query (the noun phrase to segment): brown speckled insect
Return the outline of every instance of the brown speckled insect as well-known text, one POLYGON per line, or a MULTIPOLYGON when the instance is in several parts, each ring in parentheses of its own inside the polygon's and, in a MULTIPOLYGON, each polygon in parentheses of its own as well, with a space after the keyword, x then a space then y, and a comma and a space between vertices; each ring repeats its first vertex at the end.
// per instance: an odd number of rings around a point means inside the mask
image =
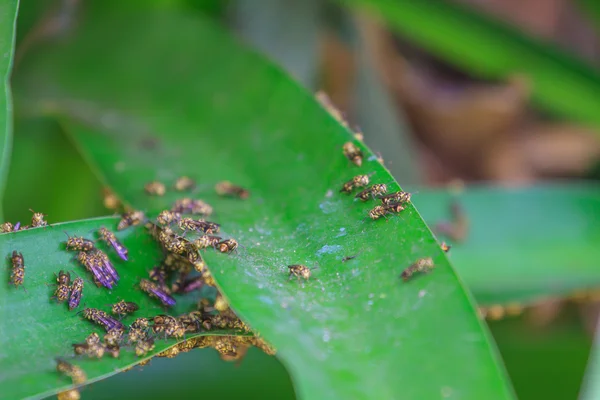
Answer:
POLYGON ((191 218, 182 218, 178 223, 179 228, 185 232, 188 231, 193 231, 202 233, 211 234, 218 233, 220 230, 220 225, 216 223, 208 221, 202 220, 195 220, 191 218))
POLYGON ((412 193, 402 191, 398 191, 384 196, 380 196, 379 198, 382 202, 383 204, 400 203, 405 203, 410 202, 412 194, 412 193))
POLYGON ((370 178, 369 180, 369 175, 357 175, 343 185, 341 190, 340 191, 340 192, 345 193, 350 193, 355 189, 361 187, 367 186, 369 184, 370 178))
POLYGON ((175 212, 167 210, 163 210, 158 216, 157 218, 157 222, 161 225, 166 226, 172 223, 172 222, 176 222, 180 221, 182 217, 180 213, 175 212))
POLYGON ((139 307, 136 303, 132 302, 127 302, 123 300, 122 300, 112 305, 111 309, 112 313, 117 315, 122 316, 133 313, 139 309, 139 307))
POLYGON ((207 216, 212 214, 213 210, 212 206, 201 200, 197 199, 186 198, 182 198, 177 200, 172 207, 171 211, 183 214, 199 214, 207 216))
POLYGON ((250 196, 250 192, 246 189, 242 187, 233 184, 229 181, 221 181, 215 185, 215 189, 218 195, 223 196, 236 197, 242 199, 246 199, 250 196))
POLYGON ((237 249, 238 245, 238 242, 234 239, 226 239, 216 244, 216 248, 221 252, 224 253, 231 252, 237 249))
POLYGON ((101 344, 99 342, 95 343, 87 343, 87 339, 85 343, 78 343, 72 344, 73 350, 76 355, 86 355, 91 358, 102 358, 105 352, 105 347, 101 344))
POLYGON ((128 259, 128 251, 126 247, 118 240, 115 234, 104 227, 101 227, 98 231, 101 240, 105 241, 107 244, 115 250, 117 254, 122 260, 127 261, 128 259))
POLYGON ((10 279, 10 283, 17 287, 18 287, 24 283, 25 267, 23 255, 19 252, 13 250, 11 258, 12 270, 10 279))
POLYGON ((122 217, 117 226, 117 230, 123 230, 132 226, 134 226, 144 222, 145 218, 145 214, 141 211, 132 211, 134 212, 123 213, 122 217))
POLYGON ((193 242, 193 246, 198 250, 204 249, 209 247, 213 247, 217 245, 222 239, 222 238, 218 236, 204 235, 197 239, 193 242))
POLYGON ((83 293, 83 279, 79 278, 75 278, 71 287, 71 295, 69 298, 69 310, 73 310, 75 308, 79 307, 79 303, 81 302, 81 297, 83 293))
POLYGON ((385 184, 375 184, 371 186, 358 193, 355 197, 363 201, 366 201, 372 198, 385 194, 387 191, 387 185, 385 184))
POLYGON ((48 225, 44 218, 46 214, 34 212, 31 208, 30 210, 33 214, 31 227, 41 227, 46 226, 48 225))
POLYGON ((313 269, 317 269, 319 267, 316 267, 310 268, 304 265, 290 265, 289 267, 288 265, 289 273, 289 279, 291 279, 295 276, 298 280, 303 279, 308 280, 310 277, 313 269))
POLYGON ((374 220, 378 219, 392 213, 399 213, 405 209, 404 205, 397 203, 394 203, 386 205, 380 205, 376 206, 368 212, 369 217, 374 220))
POLYGON ((69 376, 74 384, 80 384, 84 383, 87 379, 86 375, 83 370, 79 367, 69 363, 62 359, 56 357, 57 368, 56 366, 57 371, 66 375, 69 376))
POLYGON ((5 223, 0 224, 0 233, 7 233, 12 232, 14 228, 13 224, 9 222, 5 222, 5 223))
POLYGON ((68 238, 65 244, 67 250, 72 251, 83 251, 87 252, 94 249, 94 242, 90 240, 80 237, 75 236, 71 238, 66 231, 65 233, 68 238))
POLYGON ((59 302, 63 302, 69 299, 70 291, 71 278, 69 273, 62 270, 60 270, 56 280, 57 282, 57 286, 53 297, 59 302))
POLYGON ((363 160, 363 154, 361 150, 353 142, 348 142, 343 145, 343 154, 353 163, 357 166, 361 167, 363 160))
POLYGON ((146 184, 144 188, 147 194, 152 195, 158 196, 162 196, 165 194, 166 190, 165 185, 162 183, 157 181, 153 181, 146 184))
POLYGON ((408 281, 415 273, 429 273, 434 267, 434 263, 431 257, 427 257, 425 258, 421 258, 416 261, 402 272, 401 276, 404 281, 408 281))
POLYGON ((79 400, 82 398, 78 389, 71 389, 66 391, 60 392, 57 395, 57 400, 79 400))
POLYGON ((194 180, 186 176, 182 176, 177 179, 174 185, 174 189, 178 191, 185 191, 190 190, 194 188, 196 184, 194 180))
POLYGON ((140 280, 140 289, 145 292, 151 297, 159 299, 163 305, 168 306, 173 306, 176 304, 176 300, 171 297, 170 295, 160 288, 155 283, 145 279, 140 280))
POLYGON ((440 244, 442 250, 446 253, 448 253, 450 250, 451 248, 452 247, 445 242, 442 242, 441 245, 440 244))
POLYGON ((151 337, 146 339, 137 341, 135 349, 135 354, 139 357, 145 356, 147 353, 153 350, 155 346, 154 341, 151 337))

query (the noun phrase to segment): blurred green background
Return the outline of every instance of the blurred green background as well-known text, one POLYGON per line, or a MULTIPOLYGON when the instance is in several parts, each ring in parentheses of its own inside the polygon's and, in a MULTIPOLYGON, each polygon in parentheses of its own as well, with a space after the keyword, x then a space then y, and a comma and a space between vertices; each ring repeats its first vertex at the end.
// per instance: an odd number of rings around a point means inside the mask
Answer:
MULTIPOLYGON (((192 13, 204 13, 232 27, 242 39, 264 51, 312 90, 324 88, 347 115, 365 129, 365 142, 381 152, 398 181, 424 185, 444 185, 457 178, 467 182, 483 180, 501 183, 532 183, 545 178, 598 179, 598 142, 588 128, 569 123, 559 123, 531 105, 527 90, 509 80, 487 82, 445 62, 443 58, 400 36, 391 35, 377 20, 365 20, 362 14, 346 12, 335 3, 315 0, 263 0, 260 7, 250 0, 228 1, 159 0, 130 2, 135 7, 181 7, 192 13), (419 106, 404 77, 380 64, 386 60, 391 64, 404 61, 416 69, 426 70, 427 90, 418 96, 448 95, 453 101, 445 105, 455 118, 450 118, 434 106, 426 111, 419 106), (483 148, 482 157, 469 157, 473 150, 483 148), (469 124, 478 128, 470 135, 469 124)), ((102 185, 55 121, 27 117, 27 110, 16 110, 14 144, 4 207, 6 220, 27 222, 31 216, 29 208, 46 213, 51 223, 110 214, 102 205, 102 185)), ((491 329, 520 399, 572 399, 578 397, 591 347, 595 315, 576 304, 556 302, 529 309, 524 315, 490 322, 491 329)), ((196 398, 200 397, 284 399, 294 397, 292 385, 283 365, 253 348, 239 365, 221 361, 214 350, 196 350, 173 359, 154 359, 151 363, 86 387, 81 394, 89 399, 136 397, 155 398, 196 398)), ((574 2, 492 1, 488 9, 478 10, 506 23, 517 31, 571 51, 595 69, 600 59, 599 30, 594 27, 593 1, 590 8, 579 8, 574 2), (539 15, 523 15, 538 6, 539 15)), ((18 22, 17 61, 49 37, 61 35, 74 23, 76 10, 84 1, 21 1, 18 22), (61 23, 48 30, 40 29, 49 18, 58 16, 61 23)), ((457 1, 475 9, 474 1, 457 1)))

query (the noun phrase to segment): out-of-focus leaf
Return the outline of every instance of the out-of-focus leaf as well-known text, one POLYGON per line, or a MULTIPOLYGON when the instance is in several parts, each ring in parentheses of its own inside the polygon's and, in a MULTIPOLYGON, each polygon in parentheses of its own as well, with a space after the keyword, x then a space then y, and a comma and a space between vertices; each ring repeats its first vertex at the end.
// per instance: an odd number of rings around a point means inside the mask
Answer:
POLYGON ((47 219, 52 223, 62 221, 94 217, 105 215, 106 211, 102 204, 102 188, 100 183, 61 130, 56 121, 45 118, 29 119, 21 118, 17 115, 15 119, 15 131, 10 170, 6 186, 7 194, 3 202, 6 219, 14 223, 18 221, 28 225, 32 215, 30 209, 48 214, 47 219))
MULTIPOLYGON (((512 302, 531 302, 549 297, 565 296, 577 290, 600 287, 600 187, 588 184, 548 184, 531 187, 510 189, 490 186, 471 187, 455 198, 466 213, 469 223, 469 233, 464 243, 455 243, 450 252, 449 256, 460 275, 475 296, 479 304, 485 305, 512 302)), ((449 219, 449 206, 455 197, 446 190, 433 190, 423 189, 412 199, 430 226, 434 227, 438 222, 449 219)))
MULTIPOLYGON (((591 343, 576 313, 571 312, 564 315, 552 325, 540 328, 527 323, 526 316, 520 318, 489 322, 490 327, 505 362, 510 377, 513 382, 519 400, 560 400, 577 398, 591 343)), ((591 400, 599 397, 590 397, 591 400)))
POLYGON ((297 80, 302 83, 308 88, 313 89, 316 81, 319 64, 318 53, 318 38, 320 26, 323 0, 262 0, 259 6, 255 0, 236 0, 230 5, 233 22, 241 38, 254 46, 283 67, 297 80))
POLYGON ((369 0, 340 0, 346 4, 359 6, 379 15, 389 23, 391 28, 416 44, 462 69, 483 78, 494 79, 504 79, 513 74, 523 74, 531 81, 533 100, 541 107, 555 114, 600 128, 600 96, 600 73, 582 62, 550 45, 526 36, 500 22, 448 1, 425 0, 415 1, 369 0))
POLYGON ((403 118, 402 111, 384 85, 374 60, 374 44, 366 38, 377 28, 372 22, 365 19, 354 19, 355 37, 354 41, 358 50, 358 67, 355 92, 355 98, 357 119, 362 127, 367 133, 365 142, 379 152, 386 161, 386 165, 395 178, 407 184, 419 183, 419 167, 415 144, 412 139, 409 128, 403 118))
POLYGON ((338 192, 341 184, 359 173, 372 174, 372 181, 390 183, 391 190, 399 188, 366 148, 363 167, 354 167, 341 153, 342 145, 352 138, 307 92, 262 58, 246 50, 210 22, 184 14, 165 12, 110 13, 94 8, 92 1, 82 28, 71 39, 32 57, 19 80, 23 102, 33 110, 46 109, 59 117, 100 174, 127 203, 146 210, 160 210, 183 194, 170 191, 163 197, 146 196, 143 185, 154 178, 163 181, 170 187, 177 176, 189 175, 200 183, 193 197, 201 197, 215 206, 214 220, 222 224, 222 236, 236 238, 241 245, 237 253, 227 255, 208 250, 204 256, 218 284, 236 312, 278 349, 278 355, 289 370, 300 398, 360 398, 435 397, 452 392, 465 398, 510 398, 512 394, 484 327, 478 319, 469 295, 463 289, 432 236, 412 205, 398 217, 375 221, 368 220, 367 212, 375 203, 364 204, 338 192), (224 178, 251 189, 249 200, 219 199, 212 185, 224 178), (398 274, 418 258, 432 256, 436 271, 404 284, 398 274), (288 281, 288 264, 321 265, 309 282, 288 281), (398 370, 413 371, 418 364, 420 374, 398 374, 398 370), (344 256, 357 256, 343 263, 344 256))
MULTIPOLYGON (((13 61, 15 37, 15 29, 18 6, 18 0, 8 0, 0 3, 0 148, 0 201, 3 197, 5 188, 5 183, 8 172, 12 142, 12 100, 9 80, 13 61)), ((0 208, 0 218, 2 218, 2 211, 0 208)))

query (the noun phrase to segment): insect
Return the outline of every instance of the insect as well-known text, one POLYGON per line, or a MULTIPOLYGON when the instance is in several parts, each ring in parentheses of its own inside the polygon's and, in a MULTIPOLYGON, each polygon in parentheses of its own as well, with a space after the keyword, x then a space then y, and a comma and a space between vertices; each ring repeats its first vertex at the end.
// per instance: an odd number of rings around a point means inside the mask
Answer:
POLYGON ((82 237, 71 237, 65 232, 68 238, 65 244, 67 250, 72 251, 83 251, 87 252, 94 249, 94 242, 90 240, 86 239, 82 237))
POLYGON ((218 236, 204 235, 197 239, 193 242, 193 246, 198 250, 205 249, 203 248, 213 247, 217 245, 222 239, 222 238, 218 236))
POLYGON ((170 210, 177 213, 188 214, 199 214, 208 216, 212 214, 213 210, 212 206, 201 200, 188 198, 183 198, 176 201, 170 210))
POLYGON ((91 345, 100 343, 100 338, 98 334, 94 332, 93 331, 86 339, 86 344, 91 345))
POLYGON ((402 191, 398 191, 384 196, 380 196, 379 198, 382 202, 383 204, 400 203, 405 203, 410 202, 412 194, 412 193, 402 191))
POLYGON ((291 279, 295 276, 299 281, 301 277, 306 280, 310 278, 312 270, 318 268, 316 267, 310 268, 304 265, 290 265, 289 267, 288 265, 289 273, 289 279, 291 279))
POLYGON ((153 317, 154 324, 153 329, 154 333, 164 332, 166 337, 183 337, 186 329, 184 325, 176 318, 171 316, 165 315, 161 315, 153 317))
POLYGON ((110 352, 113 358, 118 358, 120 351, 120 346, 119 344, 121 340, 123 334, 123 330, 116 329, 112 329, 104 336, 103 341, 104 339, 104 344, 108 352, 110 352))
POLYGON ((8 222, 7 222, 0 224, 0 233, 7 233, 12 232, 14 228, 12 223, 8 222))
POLYGON ((69 376, 74 384, 80 384, 84 383, 87 379, 86 375, 83 370, 79 367, 69 363, 63 359, 57 358, 56 359, 57 366, 56 367, 57 371, 66 375, 69 376))
POLYGON ((151 297, 154 297, 160 300, 163 305, 167 306, 171 306, 175 305, 176 301, 167 293, 156 285, 155 283, 145 279, 140 280, 140 289, 145 292, 151 297))
POLYGON ((450 250, 451 248, 452 247, 445 242, 442 242, 441 245, 441 249, 446 253, 448 253, 450 250))
POLYGON ((57 395, 57 400, 79 400, 82 398, 78 389, 71 389, 66 391, 60 392, 57 395))
POLYGON ((89 253, 82 251, 78 253, 77 260, 90 272, 91 272, 97 284, 104 286, 110 289, 112 289, 114 283, 115 283, 112 277, 104 268, 102 261, 96 257, 89 253))
POLYGON ((166 286, 167 275, 167 271, 163 268, 159 266, 150 270, 149 275, 150 279, 155 282, 159 285, 159 288, 163 288, 163 290, 166 286))
POLYGON ((218 233, 220 230, 220 225, 216 223, 208 221, 200 220, 195 220, 191 218, 183 218, 178 221, 178 225, 181 230, 186 231, 192 231, 204 233, 209 234, 218 233))
POLYGON ((42 213, 37 213, 31 209, 30 210, 33 214, 31 227, 41 227, 46 226, 48 225, 44 218, 47 215, 42 213))
POLYGON ((180 293, 188 293, 197 290, 201 289, 205 284, 204 280, 202 276, 186 279, 179 283, 178 287, 174 289, 175 292, 180 293))
POLYGON ((111 190, 107 188, 103 188, 103 203, 106 208, 110 210, 116 210, 122 205, 117 197, 111 190))
POLYGON ((433 261, 431 257, 421 258, 416 261, 402 272, 401 276, 404 281, 408 281, 415 273, 427 273, 431 271, 434 267, 433 261))
POLYGON ((134 226, 144 222, 145 218, 145 214, 141 211, 132 211, 134 212, 123 213, 122 217, 117 226, 117 230, 123 230, 132 226, 134 226))
POLYGON ((118 255, 122 260, 127 261, 128 259, 128 251, 126 247, 118 240, 114 233, 103 227, 101 227, 98 231, 100 238, 112 247, 116 251, 118 255))
POLYGON ((169 252, 171 252, 180 255, 186 254, 191 247, 191 243, 184 238, 180 236, 173 235, 166 240, 163 244, 164 248, 169 252))
POLYGON ((144 187, 144 188, 147 194, 151 195, 162 196, 165 194, 166 190, 165 186, 163 183, 156 181, 155 181, 147 183, 144 187))
POLYGON ((116 283, 120 278, 117 272, 109 258, 103 251, 96 249, 91 253, 91 257, 99 261, 102 265, 104 269, 113 280, 116 283))
POLYGON ((155 346, 154 341, 151 337, 146 339, 137 341, 135 349, 135 354, 139 357, 141 357, 145 355, 149 352, 153 350, 155 346))
POLYGON ((173 222, 177 222, 181 219, 181 215, 180 213, 167 210, 163 210, 158 216, 157 218, 157 222, 161 225, 165 226, 170 224, 173 222))
POLYGON ((123 300, 119 301, 119 302, 114 304, 111 309, 112 313, 118 315, 122 316, 133 313, 139 309, 139 307, 136 303, 132 302, 127 302, 123 300))
POLYGON ((221 253, 231 252, 237 249, 238 245, 238 242, 234 239, 227 239, 217 243, 216 247, 221 253))
POLYGON ((343 184, 342 189, 339 191, 345 193, 350 193, 355 189, 359 187, 363 187, 368 185, 369 183, 369 175, 357 175, 350 180, 343 184))
POLYGON ((353 163, 357 166, 361 167, 363 160, 363 154, 361 150, 352 142, 348 142, 343 145, 343 154, 353 163))
POLYGON ((189 313, 179 316, 179 321, 183 326, 186 332, 196 332, 200 330, 202 325, 202 312, 198 311, 193 311, 189 313))
POLYGON ((242 187, 235 185, 228 181, 221 181, 215 185, 215 189, 218 195, 223 196, 237 197, 241 199, 247 199, 251 193, 248 190, 242 187))
POLYGON ((371 186, 358 193, 355 197, 361 199, 359 200, 365 201, 369 200, 371 198, 385 194, 387 191, 387 185, 385 184, 375 184, 371 186))
POLYGON ((341 261, 344 262, 350 261, 351 260, 357 257, 359 255, 357 254, 350 256, 344 256, 341 261))
POLYGON ((174 185, 175 190, 180 191, 185 191, 190 190, 194 188, 196 184, 194 180, 186 176, 180 176, 176 181, 174 185))
POLYGON ((76 355, 86 355, 92 358, 102 358, 105 352, 105 348, 102 344, 98 343, 89 343, 80 343, 72 344, 73 350, 76 355))
POLYGON ((11 256, 12 270, 10 278, 10 281, 16 288, 24 283, 25 270, 24 259, 22 253, 15 251, 13 251, 11 256))
POLYGON ((107 314, 106 312, 97 309, 91 308, 86 308, 81 311, 84 318, 96 323, 104 327, 107 332, 113 329, 124 330, 124 326, 123 324, 107 314))
POLYGON ((56 298, 58 302, 62 302, 66 301, 69 297, 70 293, 70 289, 71 279, 69 273, 62 270, 60 270, 57 279, 57 287, 54 294, 54 298, 56 298))
POLYGON ((391 213, 398 213, 404 210, 406 208, 402 204, 398 203, 393 203, 386 205, 379 205, 370 210, 368 214, 371 219, 375 220, 385 216, 391 213))

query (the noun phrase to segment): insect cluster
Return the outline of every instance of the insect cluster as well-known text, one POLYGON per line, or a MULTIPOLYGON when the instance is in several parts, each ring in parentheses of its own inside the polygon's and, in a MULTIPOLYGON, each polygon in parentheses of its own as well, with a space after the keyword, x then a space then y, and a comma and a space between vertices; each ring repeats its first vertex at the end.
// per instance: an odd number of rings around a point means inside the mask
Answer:
POLYGON ((5 222, 0 225, 0 233, 7 233, 14 232, 31 228, 44 227, 48 226, 46 219, 45 221, 46 214, 36 212, 30 209, 33 214, 32 217, 31 225, 21 225, 21 222, 17 222, 14 226, 11 222, 5 222))
MULTIPOLYGON (((354 197, 364 202, 377 199, 381 203, 368 210, 368 217, 372 220, 376 220, 400 213, 406 209, 411 200, 412 193, 403 191, 399 191, 388 193, 388 186, 384 183, 380 183, 370 184, 370 175, 357 175, 343 184, 340 192, 349 194, 358 189, 362 189, 354 197)), ((404 281, 408 281, 415 273, 428 273, 435 267, 431 257, 425 257, 417 260, 402 272, 401 277, 404 281)), ((361 149, 353 142, 348 142, 343 145, 342 150, 345 157, 355 165, 359 167, 363 165, 363 159, 364 155, 361 149)), ((310 278, 310 270, 304 266, 292 265, 288 267, 290 271, 290 277, 294 276, 306 279, 310 278)), ((451 247, 444 242, 440 245, 444 252, 448 252, 451 247)))
MULTIPOLYGON (((215 186, 215 190, 218 195, 225 197, 232 197, 242 199, 247 199, 250 195, 249 189, 236 185, 229 181, 219 181, 215 186)), ((187 192, 191 191, 197 187, 196 181, 188 176, 178 177, 172 186, 175 191, 180 192, 187 192)), ((159 181, 152 181, 147 183, 144 187, 145 192, 149 195, 156 196, 164 196, 167 191, 167 186, 163 183, 159 181)), ((195 205, 199 208, 194 208, 194 212, 187 206, 193 206, 189 204, 181 207, 177 207, 175 211, 182 213, 189 212, 195 214, 203 214, 210 215, 212 212, 212 208, 202 208, 202 205, 195 205)), ((181 199, 182 203, 185 199, 181 199)))
MULTIPOLYGON (((97 248, 94 241, 83 237, 76 236, 72 237, 67 234, 67 240, 64 245, 68 251, 78 252, 76 258, 81 265, 93 276, 93 279, 97 286, 103 286, 111 290, 116 285, 120 277, 113 263, 105 252, 97 248)), ((100 241, 104 241, 109 247, 113 249, 121 260, 128 261, 128 251, 124 245, 118 240, 115 234, 104 227, 100 227, 97 232, 100 241)), ((83 289, 82 282, 77 285, 76 289, 83 289)), ((75 304, 71 309, 75 307, 80 303, 75 304)), ((81 295, 79 290, 79 300, 81 295)))

